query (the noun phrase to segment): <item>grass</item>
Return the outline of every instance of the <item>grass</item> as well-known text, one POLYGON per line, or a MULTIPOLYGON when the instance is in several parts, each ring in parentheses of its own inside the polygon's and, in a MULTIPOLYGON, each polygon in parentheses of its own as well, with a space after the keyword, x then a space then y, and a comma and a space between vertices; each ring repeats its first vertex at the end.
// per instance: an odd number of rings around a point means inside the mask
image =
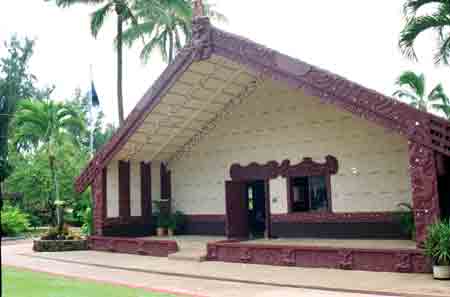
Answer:
POLYGON ((177 296, 158 292, 150 292, 140 289, 101 283, 90 281, 86 281, 43 273, 2 266, 1 268, 2 280, 2 296, 9 297, 92 297, 98 297, 102 296, 113 297, 174 297, 177 296))

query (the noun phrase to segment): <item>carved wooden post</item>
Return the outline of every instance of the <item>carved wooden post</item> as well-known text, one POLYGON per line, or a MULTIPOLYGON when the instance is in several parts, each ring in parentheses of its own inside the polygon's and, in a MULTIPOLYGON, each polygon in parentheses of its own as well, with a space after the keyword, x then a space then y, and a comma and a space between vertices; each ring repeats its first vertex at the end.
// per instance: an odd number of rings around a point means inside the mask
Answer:
POLYGON ((440 209, 439 208, 439 201, 437 181, 437 172, 435 155, 433 150, 418 143, 410 141, 409 144, 409 159, 412 190, 412 197, 415 220, 417 245, 422 246, 425 239, 427 226, 439 218, 440 209))
POLYGON ((94 226, 93 235, 97 235, 99 236, 103 235, 103 225, 105 216, 106 204, 106 167, 96 176, 92 185, 92 194, 94 202, 93 217, 93 224, 94 226))

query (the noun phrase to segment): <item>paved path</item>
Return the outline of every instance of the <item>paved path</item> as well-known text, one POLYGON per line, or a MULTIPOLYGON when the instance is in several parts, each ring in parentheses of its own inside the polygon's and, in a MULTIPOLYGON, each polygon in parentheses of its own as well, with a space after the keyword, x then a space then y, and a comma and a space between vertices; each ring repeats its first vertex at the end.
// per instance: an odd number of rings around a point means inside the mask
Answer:
POLYGON ((169 260, 165 258, 160 258, 92 251, 53 253, 32 253, 30 241, 21 243, 2 245, 2 260, 3 264, 70 276, 150 289, 187 293, 191 295, 216 297, 241 296, 265 296, 338 297, 401 296, 450 296, 450 282, 432 280, 430 275, 420 274, 379 273, 369 272, 333 270, 327 269, 315 269, 209 262, 201 263, 169 260))

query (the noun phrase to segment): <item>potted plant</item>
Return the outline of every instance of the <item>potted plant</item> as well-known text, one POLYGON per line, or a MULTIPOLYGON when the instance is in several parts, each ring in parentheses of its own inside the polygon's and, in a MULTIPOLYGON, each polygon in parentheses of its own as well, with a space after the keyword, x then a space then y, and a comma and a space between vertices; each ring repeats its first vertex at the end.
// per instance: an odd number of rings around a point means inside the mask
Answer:
POLYGON ((168 234, 169 236, 173 236, 176 233, 178 233, 183 230, 182 229, 185 224, 186 220, 186 216, 180 211, 176 211, 176 212, 171 215, 170 215, 168 223, 168 234))
POLYGON ((425 251, 426 255, 430 257, 432 261, 433 267, 433 275, 435 279, 450 279, 450 223, 448 220, 435 223, 429 226, 427 232, 427 236, 425 242, 425 251))
POLYGON ((165 236, 166 232, 166 228, 168 227, 169 223, 169 218, 167 214, 160 212, 159 213, 157 217, 157 236, 165 236))
POLYGON ((167 225, 168 236, 172 237, 173 236, 174 236, 177 226, 177 221, 175 215, 171 215, 169 219, 168 226, 167 225))

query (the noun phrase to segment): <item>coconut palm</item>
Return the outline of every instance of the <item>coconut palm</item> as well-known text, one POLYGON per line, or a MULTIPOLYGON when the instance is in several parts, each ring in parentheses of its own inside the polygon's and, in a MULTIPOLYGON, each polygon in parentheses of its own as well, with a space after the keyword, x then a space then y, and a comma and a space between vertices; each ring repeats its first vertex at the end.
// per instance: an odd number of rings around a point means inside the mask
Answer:
POLYGON ((52 190, 55 201, 61 201, 59 193, 59 189, 57 176, 58 166, 58 161, 56 158, 58 148, 61 147, 63 142, 68 139, 76 141, 76 138, 72 136, 73 131, 83 131, 85 127, 81 116, 67 104, 48 100, 34 101, 20 101, 13 124, 16 130, 16 136, 15 143, 18 148, 31 152, 43 149, 48 157, 48 165, 50 170, 52 182, 52 190))
POLYGON ((429 97, 429 101, 432 102, 431 106, 438 111, 442 113, 446 116, 446 118, 450 120, 450 101, 449 97, 445 94, 442 84, 438 84, 432 91, 429 97))
POLYGON ((427 31, 435 31, 437 34, 437 47, 434 56, 434 62, 437 64, 448 64, 450 55, 450 33, 448 29, 450 29, 450 1, 446 0, 406 0, 404 7, 404 11, 406 18, 406 23, 400 34, 399 45, 404 55, 412 59, 417 60, 417 57, 414 48, 414 44, 418 36, 427 31), (418 12, 423 8, 433 9, 433 12, 423 15, 418 15, 418 12))
POLYGON ((431 92, 427 94, 426 89, 426 80, 424 74, 419 75, 411 71, 406 71, 401 74, 396 83, 401 88, 392 94, 400 99, 405 99, 409 101, 411 105, 423 111, 428 111, 431 102, 431 107, 443 113, 448 117, 450 114, 450 99, 447 97, 441 84, 436 85, 431 91, 431 92))
POLYGON ((117 96, 118 106, 119 124, 122 125, 124 121, 123 98, 122 86, 123 82, 122 74, 123 72, 123 52, 122 48, 123 44, 122 42, 123 26, 127 24, 136 24, 132 11, 135 1, 131 0, 45 0, 48 1, 55 1, 59 7, 69 7, 75 4, 97 4, 102 6, 92 13, 90 26, 92 35, 96 38, 106 19, 110 14, 115 13, 117 18, 117 34, 116 38, 117 42, 117 96))
MULTIPOLYGON (((177 53, 191 37, 191 31, 193 0, 152 0, 148 1, 138 1, 135 12, 136 18, 139 20, 137 25, 129 28, 124 32, 123 39, 128 46, 132 46, 137 40, 143 40, 144 46, 141 52, 141 57, 145 62, 155 50, 159 51, 164 61, 170 63, 174 58, 177 53)), ((208 3, 204 3, 204 7, 205 15, 219 21, 226 22, 226 17, 214 9, 214 5, 208 3)))

